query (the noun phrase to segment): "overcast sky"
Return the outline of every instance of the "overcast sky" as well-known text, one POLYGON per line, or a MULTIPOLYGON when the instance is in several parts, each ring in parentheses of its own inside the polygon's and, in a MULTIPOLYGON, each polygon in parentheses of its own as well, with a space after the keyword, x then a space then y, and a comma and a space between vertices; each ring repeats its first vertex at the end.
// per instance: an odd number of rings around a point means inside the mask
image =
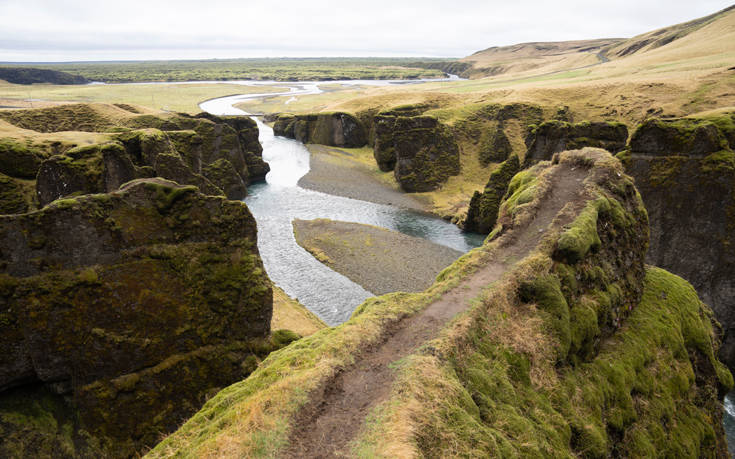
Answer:
POLYGON ((729 6, 729 1, 707 0, 670 0, 666 1, 626 0, 611 1, 573 0, 538 1, 522 0, 486 1, 464 0, 414 0, 310 1, 272 0, 258 2, 244 0, 0 0, 0 61, 40 61, 215 58, 301 56, 418 56, 461 57, 484 48, 530 41, 551 41, 611 37, 628 37, 657 28, 701 17, 729 6))

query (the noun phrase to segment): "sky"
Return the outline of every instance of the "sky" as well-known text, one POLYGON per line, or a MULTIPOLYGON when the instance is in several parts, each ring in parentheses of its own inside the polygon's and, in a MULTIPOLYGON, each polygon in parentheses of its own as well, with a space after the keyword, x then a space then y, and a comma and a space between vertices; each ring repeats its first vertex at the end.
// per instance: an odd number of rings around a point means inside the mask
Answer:
POLYGON ((522 0, 487 1, 464 0, 411 0, 313 1, 273 0, 257 2, 249 0, 0 0, 0 62, 42 62, 96 60, 194 59, 261 57, 385 56, 462 57, 481 49, 531 41, 553 41, 631 36, 713 13, 730 5, 729 1, 707 0, 619 0, 615 1, 573 0, 538 1, 522 0))

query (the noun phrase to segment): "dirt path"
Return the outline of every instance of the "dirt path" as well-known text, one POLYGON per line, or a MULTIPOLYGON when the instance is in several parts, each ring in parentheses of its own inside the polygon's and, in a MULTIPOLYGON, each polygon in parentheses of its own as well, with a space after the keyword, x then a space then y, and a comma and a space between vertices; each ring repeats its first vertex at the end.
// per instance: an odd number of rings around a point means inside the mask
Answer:
POLYGON ((304 408, 295 422, 296 426, 291 436, 289 447, 282 457, 297 458, 320 458, 343 457, 349 455, 350 442, 356 438, 369 411, 389 396, 394 375, 389 367, 390 363, 409 355, 423 343, 437 335, 441 328, 458 313, 469 307, 471 301, 493 282, 499 279, 514 263, 528 254, 538 244, 552 220, 567 202, 578 200, 587 171, 581 168, 558 167, 552 176, 553 190, 529 226, 516 232, 516 237, 507 245, 499 249, 495 260, 482 268, 420 312, 399 322, 386 336, 383 342, 363 351, 355 365, 340 372, 324 389, 323 394, 313 394, 311 403, 304 408))

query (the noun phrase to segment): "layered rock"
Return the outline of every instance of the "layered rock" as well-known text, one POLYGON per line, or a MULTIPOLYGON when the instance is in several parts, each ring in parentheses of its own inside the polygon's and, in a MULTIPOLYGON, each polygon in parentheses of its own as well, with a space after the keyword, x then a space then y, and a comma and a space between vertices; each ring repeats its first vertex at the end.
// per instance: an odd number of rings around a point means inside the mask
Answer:
POLYGON ((629 151, 621 155, 626 165, 626 172, 633 176, 647 208, 651 224, 651 247, 646 260, 684 277, 695 287, 705 302, 711 306, 724 329, 724 340, 720 356, 731 368, 735 368, 735 241, 733 237, 735 225, 735 154, 733 150, 732 136, 735 131, 735 115, 710 119, 648 120, 638 127, 631 138, 629 151))
POLYGON ((405 105, 382 111, 373 116, 371 133, 374 157, 378 166, 381 171, 386 172, 395 170, 396 159, 393 133, 397 117, 413 117, 421 115, 426 111, 427 107, 422 105, 405 105))
POLYGON ((0 438, 0 456, 34 455, 128 457, 158 441, 160 434, 174 429, 216 390, 241 379, 254 369, 258 358, 283 342, 269 338, 273 294, 257 251, 255 222, 245 204, 199 193, 194 186, 182 186, 159 178, 130 181, 117 192, 59 200, 37 212, 0 218, 0 343, 4 351, 0 357, 0 438))
POLYGON ((363 147, 367 142, 367 132, 362 123, 355 117, 349 114, 340 112, 324 113, 301 115, 282 114, 277 117, 273 127, 275 135, 291 138, 304 143, 313 143, 348 148, 363 147))
POLYGON ((533 129, 526 138, 527 151, 524 162, 526 166, 542 160, 550 160, 554 153, 586 147, 598 147, 613 153, 617 153, 625 148, 628 137, 627 127, 623 124, 615 122, 592 122, 570 123, 564 121, 552 120, 543 123, 533 129))
POLYGON ((490 232, 495 225, 502 200, 506 193, 511 180, 520 169, 520 161, 515 155, 505 161, 496 169, 492 172, 488 181, 482 193, 478 192, 474 193, 469 205, 467 216, 462 226, 464 230, 474 232, 486 234, 490 232))
MULTIPOLYGON (((376 123, 376 144, 380 140, 386 147, 379 151, 391 151, 395 156, 395 165, 394 172, 396 180, 404 191, 411 192, 422 192, 434 190, 444 183, 450 176, 458 175, 460 171, 459 148, 451 130, 432 116, 416 116, 414 117, 397 117, 392 121, 392 125, 383 132, 379 131, 376 123), (390 149, 386 148, 390 142, 390 149)), ((375 153, 377 158, 382 153, 375 153)))

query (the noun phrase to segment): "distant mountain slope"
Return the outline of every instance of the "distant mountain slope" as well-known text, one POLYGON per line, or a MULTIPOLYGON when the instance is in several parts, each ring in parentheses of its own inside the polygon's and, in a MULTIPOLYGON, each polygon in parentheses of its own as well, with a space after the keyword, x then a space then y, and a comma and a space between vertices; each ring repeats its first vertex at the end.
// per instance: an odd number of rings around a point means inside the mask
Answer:
POLYGON ((692 66, 691 60, 696 59, 696 65, 714 68, 731 67, 735 61, 735 4, 712 15, 645 33, 629 39, 604 39, 558 42, 533 42, 501 47, 492 47, 475 53, 458 61, 472 65, 462 75, 471 78, 480 78, 489 76, 519 74, 527 75, 542 74, 578 69, 614 61, 615 63, 641 67, 669 64, 692 66))
POLYGON ((27 68, 0 67, 0 80, 4 80, 10 83, 19 84, 49 83, 62 85, 79 84, 86 84, 90 81, 81 76, 59 71, 45 69, 27 68))
MULTIPOLYGON (((714 25, 718 28, 729 25, 730 33, 735 32, 732 26, 735 19, 735 4, 716 13, 697 19, 648 32, 612 45, 604 50, 605 56, 611 60, 637 54, 641 54, 671 44, 681 45, 681 43, 674 43, 706 27, 714 25)), ((724 37, 717 37, 716 42, 728 43, 731 50, 735 49, 735 42, 724 37)), ((706 42, 702 44, 714 44, 706 42)))
POLYGON ((605 60, 598 55, 601 51, 626 40, 613 38, 605 39, 553 42, 532 42, 500 47, 492 47, 475 53, 459 61, 472 64, 472 68, 465 71, 464 76, 472 78, 497 75, 508 73, 519 73, 534 71, 541 73, 581 67, 598 63, 605 60))

